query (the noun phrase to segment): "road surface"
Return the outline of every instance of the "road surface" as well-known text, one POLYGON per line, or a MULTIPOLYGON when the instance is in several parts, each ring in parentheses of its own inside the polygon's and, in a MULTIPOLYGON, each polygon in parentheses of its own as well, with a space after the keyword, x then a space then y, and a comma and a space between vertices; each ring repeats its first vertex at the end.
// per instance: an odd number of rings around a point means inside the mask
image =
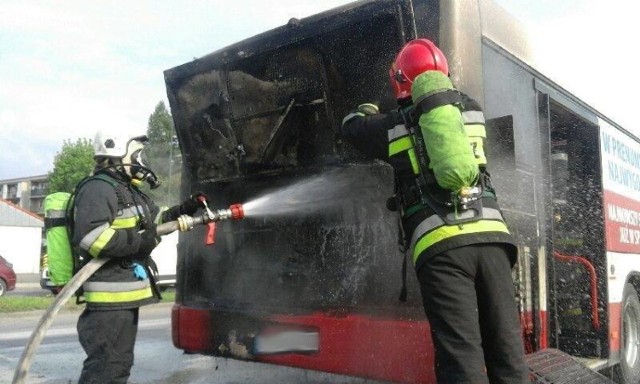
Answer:
MULTIPOLYGON (((289 383, 338 384, 345 383, 375 384, 380 382, 284 367, 205 356, 184 354, 172 345, 170 330, 170 314, 171 304, 161 303, 141 308, 139 332, 135 352, 135 361, 129 384, 180 384, 184 383, 205 384, 215 383, 226 384, 248 383, 277 384, 289 383)), ((85 356, 77 339, 75 325, 81 308, 77 310, 62 310, 56 318, 37 352, 25 383, 30 384, 63 384, 76 383, 85 356)), ((44 311, 31 311, 18 313, 0 313, 0 383, 11 383, 15 368, 28 338, 44 311)))

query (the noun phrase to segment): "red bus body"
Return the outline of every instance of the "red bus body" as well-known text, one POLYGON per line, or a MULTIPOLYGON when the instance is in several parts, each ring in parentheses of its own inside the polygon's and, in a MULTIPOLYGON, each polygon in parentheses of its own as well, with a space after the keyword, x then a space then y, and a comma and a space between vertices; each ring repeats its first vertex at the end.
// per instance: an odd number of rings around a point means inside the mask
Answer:
POLYGON ((205 228, 181 234, 178 249, 177 297, 172 316, 174 346, 186 351, 283 365, 399 383, 435 383, 433 349, 414 271, 409 267, 406 274, 407 302, 397 300, 403 283, 403 255, 398 251, 396 215, 384 207, 392 193, 393 175, 390 166, 365 157, 336 136, 336 127, 353 106, 374 100, 383 111, 396 108, 386 74, 396 52, 409 38, 426 37, 437 42, 449 59, 453 83, 483 104, 487 125, 487 158, 503 211, 521 252, 513 273, 527 354, 553 349, 577 358, 595 371, 613 366, 623 382, 634 382, 640 363, 638 344, 640 309, 637 302, 640 221, 633 220, 639 213, 640 147, 638 139, 536 70, 527 45, 526 32, 501 9, 488 0, 381 0, 361 1, 298 20, 166 71, 165 80, 183 160, 182 195, 201 189, 211 196, 215 208, 246 202, 317 176, 339 173, 341 182, 348 180, 348 193, 334 194, 332 180, 318 186, 327 192, 288 215, 278 215, 283 203, 273 203, 273 213, 218 223, 215 245, 204 245, 205 228))

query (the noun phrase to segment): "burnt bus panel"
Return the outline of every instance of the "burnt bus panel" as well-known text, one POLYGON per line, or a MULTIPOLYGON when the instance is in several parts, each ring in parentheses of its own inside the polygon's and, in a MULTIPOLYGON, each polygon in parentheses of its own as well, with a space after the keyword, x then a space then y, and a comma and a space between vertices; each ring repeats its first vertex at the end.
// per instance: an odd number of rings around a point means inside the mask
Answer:
MULTIPOLYGON (((357 185, 352 192, 357 199, 345 197, 344 203, 323 211, 304 215, 249 217, 239 222, 224 222, 218 224, 216 244, 212 246, 203 245, 204 231, 195 229, 190 235, 190 251, 187 255, 186 269, 183 273, 187 286, 185 300, 202 300, 238 310, 250 309, 254 311, 295 313, 321 309, 337 311, 352 310, 357 307, 368 313, 389 312, 389 307, 397 306, 401 283, 402 256, 396 248, 397 234, 393 213, 386 211, 383 199, 370 191, 393 181, 389 167, 360 165, 346 168, 357 185)), ((278 179, 271 177, 259 177, 244 179, 242 183, 219 184, 207 191, 211 196, 238 197, 245 191, 270 189, 278 185, 290 185, 305 175, 280 175, 278 179)), ((419 306, 419 290, 413 283, 410 288, 412 306, 419 306)), ((411 280, 415 274, 409 270, 411 280)))
POLYGON ((322 56, 313 50, 303 46, 298 49, 271 52, 231 64, 229 74, 240 74, 235 78, 229 77, 229 97, 232 114, 235 120, 238 136, 246 154, 241 158, 242 173, 248 174, 261 172, 269 168, 278 168, 288 166, 301 166, 327 162, 336 157, 333 143, 334 131, 327 113, 327 95, 322 56))
POLYGON ((398 301, 402 280, 403 255, 398 251, 397 215, 385 208, 387 199, 393 192, 393 174, 389 165, 367 157, 339 139, 336 130, 343 116, 362 102, 377 102, 384 112, 396 106, 388 76, 389 66, 412 25, 412 16, 408 1, 363 2, 357 12, 348 7, 299 21, 297 25, 276 29, 165 73, 169 98, 184 160, 183 192, 203 190, 211 197, 213 207, 225 207, 233 203, 245 203, 263 194, 313 176, 337 170, 348 176, 352 184, 348 193, 333 196, 331 183, 326 183, 326 194, 336 200, 330 207, 294 215, 275 215, 248 217, 241 221, 218 223, 216 245, 204 246, 204 227, 183 235, 179 247, 178 303, 195 306, 214 307, 253 313, 298 313, 319 310, 395 315, 420 319, 424 317, 419 290, 410 260, 407 275, 409 296, 407 304, 398 301))
POLYGON ((215 68, 183 81, 173 93, 178 114, 176 125, 189 172, 198 180, 220 180, 287 167, 307 166, 342 162, 341 155, 351 159, 362 159, 360 155, 349 150, 345 151, 336 139, 335 129, 342 117, 357 105, 364 102, 377 102, 384 109, 395 108, 387 73, 400 42, 396 33, 397 15, 390 13, 376 16, 346 27, 287 46, 228 63, 223 70, 215 68), (363 32, 379 28, 386 32, 372 41, 363 41, 363 32))

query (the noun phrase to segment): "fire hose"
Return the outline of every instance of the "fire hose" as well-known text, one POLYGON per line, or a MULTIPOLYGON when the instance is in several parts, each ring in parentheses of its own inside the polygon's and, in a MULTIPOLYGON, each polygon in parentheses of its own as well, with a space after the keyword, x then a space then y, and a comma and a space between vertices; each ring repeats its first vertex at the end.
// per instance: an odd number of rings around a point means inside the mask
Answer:
MULTIPOLYGON (((103 265, 110 259, 106 258, 94 258, 78 271, 57 295, 56 298, 43 315, 31 335, 19 360, 13 379, 12 384, 19 384, 23 383, 30 367, 33 356, 58 312, 84 283, 103 265)), ((212 244, 214 240, 216 222, 229 219, 238 220, 244 218, 244 212, 241 204, 235 204, 226 209, 211 211, 207 205, 206 200, 201 200, 205 207, 205 212, 200 216, 193 217, 186 215, 181 215, 177 220, 164 223, 157 226, 157 235, 162 236, 177 231, 184 232, 192 230, 196 225, 207 225, 206 244, 212 244)))

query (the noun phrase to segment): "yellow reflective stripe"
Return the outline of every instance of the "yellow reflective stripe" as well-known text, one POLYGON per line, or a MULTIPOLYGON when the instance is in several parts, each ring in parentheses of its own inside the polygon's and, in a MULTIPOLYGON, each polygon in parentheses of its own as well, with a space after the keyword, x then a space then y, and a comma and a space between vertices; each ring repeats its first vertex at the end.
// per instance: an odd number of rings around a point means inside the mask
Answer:
POLYGON ((464 129, 467 136, 475 137, 479 137, 486 138, 486 129, 484 125, 480 124, 475 124, 471 125, 464 125, 464 129))
MULTIPOLYGON (((426 234, 445 225, 445 221, 441 217, 434 213, 422 221, 412 232, 410 244, 410 249, 413 249, 418 241, 426 234)), ((501 212, 499 209, 483 207, 481 212, 482 216, 478 217, 476 221, 483 220, 496 220, 503 221, 503 217, 501 212)), ((457 217, 460 219, 472 219, 477 215, 477 211, 470 210, 463 210, 459 212, 450 212, 447 216, 452 220, 457 217)))
POLYGON ((412 167, 412 169, 415 175, 418 175, 420 171, 418 161, 415 152, 416 151, 412 148, 408 150, 408 154, 412 167))
POLYGON ((400 139, 389 143, 389 157, 393 156, 403 151, 406 151, 414 147, 413 146, 413 145, 410 137, 404 137, 400 139))
POLYGON ((92 245, 98 238, 102 233, 110 227, 108 223, 105 223, 95 228, 85 235, 81 240, 80 244, 80 248, 88 252, 92 245))
POLYGON ((143 289, 133 291, 121 292, 84 292, 83 294, 87 302, 99 303, 103 302, 107 303, 115 303, 132 302, 148 298, 152 296, 151 286, 143 289))
POLYGON ((135 217, 123 218, 116 218, 111 225, 111 228, 116 229, 124 229, 135 228, 138 224, 138 218, 136 215, 135 217))
POLYGON ((97 257, 102 250, 115 234, 115 230, 111 228, 108 228, 103 231, 91 245, 88 251, 91 256, 97 257))
POLYGON ((504 222, 489 220, 481 220, 475 222, 460 224, 462 225, 446 225, 436 229, 426 234, 417 242, 413 252, 413 258, 414 264, 416 263, 418 258, 422 252, 431 246, 443 240, 465 234, 469 234, 487 232, 498 232, 509 233, 509 232, 504 222))

